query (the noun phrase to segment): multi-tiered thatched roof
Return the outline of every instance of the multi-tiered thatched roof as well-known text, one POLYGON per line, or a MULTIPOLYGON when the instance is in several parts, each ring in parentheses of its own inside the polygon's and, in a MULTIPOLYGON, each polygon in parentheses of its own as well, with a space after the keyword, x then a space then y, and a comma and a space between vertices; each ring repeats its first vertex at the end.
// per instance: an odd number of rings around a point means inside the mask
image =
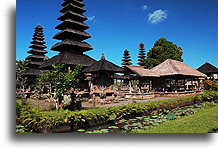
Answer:
POLYGON ((124 66, 128 65, 132 65, 133 64, 129 61, 133 61, 129 58, 131 58, 128 50, 124 50, 123 58, 122 61, 124 62, 120 63, 124 66))
POLYGON ((65 1, 61 4, 64 8, 59 11, 64 14, 57 18, 59 19, 58 20, 64 21, 55 27, 58 29, 62 31, 58 33, 52 38, 57 39, 62 41, 54 45, 51 49, 51 50, 55 51, 59 51, 59 55, 55 56, 46 62, 40 67, 43 68, 51 67, 52 64, 61 63, 66 64, 71 66, 75 66, 79 64, 86 67, 94 63, 96 61, 83 53, 92 49, 91 45, 83 41, 91 37, 91 35, 84 31, 90 27, 83 22, 88 19, 87 18, 87 17, 82 14, 87 11, 83 8, 86 5, 81 1, 83 0, 63 0, 65 1))
POLYGON ((144 50, 144 45, 142 42, 140 45, 139 53, 138 56, 139 54, 138 58, 138 62, 139 60, 138 65, 143 66, 144 66, 144 61, 146 57, 145 48, 144 50))
POLYGON ((47 53, 47 51, 43 49, 48 48, 43 44, 47 43, 44 41, 44 37, 43 28, 40 26, 42 25, 37 25, 36 29, 35 27, 35 32, 33 36, 33 41, 29 43, 33 44, 28 48, 33 48, 26 53, 30 53, 32 55, 30 55, 25 59, 28 61, 29 61, 26 66, 27 68, 28 66, 29 70, 23 71, 21 74, 21 75, 26 76, 35 76, 39 74, 41 72, 39 68, 45 60, 49 59, 48 58, 45 54, 47 53))

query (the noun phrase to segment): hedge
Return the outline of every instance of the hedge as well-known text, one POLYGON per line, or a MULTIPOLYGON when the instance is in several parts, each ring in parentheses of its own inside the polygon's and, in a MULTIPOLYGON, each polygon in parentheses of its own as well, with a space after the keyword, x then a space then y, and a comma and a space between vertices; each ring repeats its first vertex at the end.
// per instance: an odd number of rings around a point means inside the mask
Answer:
POLYGON ((130 118, 136 116, 145 115, 150 113, 151 111, 164 108, 169 109, 193 104, 208 101, 217 101, 218 92, 213 91, 206 91, 202 94, 178 98, 171 99, 167 100, 161 100, 153 101, 142 103, 133 103, 126 105, 120 106, 116 106, 109 108, 92 109, 79 111, 60 110, 54 111, 42 111, 36 108, 30 108, 26 105, 21 102, 17 102, 17 113, 18 121, 27 126, 35 132, 49 133, 52 132, 67 132, 75 130, 79 128, 89 128, 97 125, 104 124, 111 121, 121 118, 130 118))

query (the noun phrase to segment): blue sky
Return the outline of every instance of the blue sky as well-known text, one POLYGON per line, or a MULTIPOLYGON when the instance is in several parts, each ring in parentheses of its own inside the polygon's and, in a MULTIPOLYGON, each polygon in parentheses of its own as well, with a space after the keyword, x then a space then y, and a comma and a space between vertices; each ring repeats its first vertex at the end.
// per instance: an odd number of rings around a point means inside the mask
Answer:
MULTIPOLYGON (((183 48, 183 56, 184 62, 194 68, 197 68, 206 62, 206 61, 217 66, 217 4, 216 0, 134 0, 84 0, 86 12, 85 15, 90 19, 84 23, 89 24, 90 28, 86 31, 93 37, 87 40, 86 40, 94 49, 85 53, 98 61, 104 51, 106 59, 120 66, 124 50, 129 49, 134 65, 137 65, 137 60, 139 45, 142 41, 145 45, 146 51, 152 48, 156 40, 163 37, 179 46, 183 48)), ((17 0, 16 17, 16 60, 23 60, 28 56, 27 52, 29 48, 36 25, 39 24, 44 28, 45 38, 48 54, 47 54, 50 58, 59 53, 49 50, 53 45, 60 41, 51 38, 60 30, 55 30, 55 26, 62 23, 56 19, 62 14, 58 12, 60 11, 63 0, 17 0)))

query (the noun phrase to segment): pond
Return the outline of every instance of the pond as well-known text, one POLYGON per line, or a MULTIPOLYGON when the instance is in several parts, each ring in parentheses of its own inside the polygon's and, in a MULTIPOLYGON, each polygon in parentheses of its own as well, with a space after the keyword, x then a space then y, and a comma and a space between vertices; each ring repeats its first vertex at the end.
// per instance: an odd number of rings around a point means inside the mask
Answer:
POLYGON ((88 129, 79 129, 75 132, 84 133, 129 133, 134 130, 141 129, 147 129, 153 126, 156 126, 165 122, 169 122, 168 121, 180 118, 183 116, 188 116, 193 114, 199 110, 200 110, 206 107, 208 105, 205 103, 201 104, 198 104, 182 107, 175 108, 171 110, 163 109, 151 112, 149 115, 143 116, 138 117, 130 119, 121 119, 116 121, 112 124, 108 124, 101 126, 96 127, 88 129))

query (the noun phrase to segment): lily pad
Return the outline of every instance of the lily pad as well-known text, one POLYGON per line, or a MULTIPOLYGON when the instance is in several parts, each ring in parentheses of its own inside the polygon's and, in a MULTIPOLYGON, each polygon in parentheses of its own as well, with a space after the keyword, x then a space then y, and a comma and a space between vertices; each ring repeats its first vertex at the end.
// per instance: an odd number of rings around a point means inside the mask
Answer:
POLYGON ((101 129, 100 132, 104 133, 108 133, 110 131, 107 129, 101 129))
POLYGON ((120 127, 114 126, 111 126, 107 128, 111 129, 118 129, 120 127))
POLYGON ((175 114, 173 113, 168 113, 167 115, 167 119, 170 120, 176 119, 175 118, 175 114))
POLYGON ((81 132, 85 132, 87 130, 83 129, 79 129, 76 131, 81 132))

